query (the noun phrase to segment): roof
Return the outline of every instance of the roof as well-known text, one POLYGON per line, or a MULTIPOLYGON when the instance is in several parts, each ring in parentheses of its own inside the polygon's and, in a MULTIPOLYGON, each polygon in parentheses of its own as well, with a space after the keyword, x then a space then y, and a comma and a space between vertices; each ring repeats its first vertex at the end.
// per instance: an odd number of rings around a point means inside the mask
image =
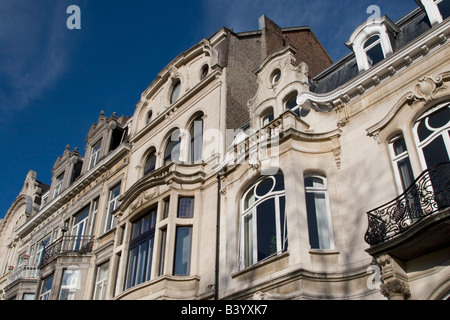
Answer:
MULTIPOLYGON (((357 63, 356 58, 354 53, 351 53, 346 56, 323 71, 315 77, 312 82, 312 90, 314 93, 321 94, 330 92, 350 81, 360 74, 357 63)), ((431 25, 426 13, 421 7, 418 7, 406 15, 395 23, 401 31, 390 39, 391 41, 394 53, 407 45, 422 34, 431 29, 431 25)))

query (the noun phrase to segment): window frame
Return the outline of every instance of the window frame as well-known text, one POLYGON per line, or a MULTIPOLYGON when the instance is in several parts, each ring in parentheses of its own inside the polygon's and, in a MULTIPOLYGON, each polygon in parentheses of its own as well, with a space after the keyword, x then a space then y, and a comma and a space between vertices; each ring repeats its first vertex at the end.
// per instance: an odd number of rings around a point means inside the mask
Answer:
POLYGON ((116 221, 115 222, 116 219, 113 213, 118 207, 119 203, 118 202, 118 198, 120 197, 121 193, 121 182, 119 182, 109 189, 108 198, 108 202, 106 214, 105 226, 104 231, 106 232, 113 229, 116 221), (119 189, 117 196, 114 197, 114 190, 119 189))
POLYGON ((126 276, 124 284, 126 290, 130 289, 142 283, 148 282, 152 279, 153 259, 155 248, 157 216, 157 206, 153 206, 147 213, 140 217, 132 223, 131 228, 130 242, 128 248, 128 255, 126 272, 126 276), (146 219, 148 219, 148 230, 144 231, 145 223, 146 219), (139 275, 141 275, 143 279, 138 279, 139 275), (146 249, 143 253, 142 249, 146 249))
POLYGON ((189 129, 190 141, 189 140, 188 157, 190 163, 196 163, 202 161, 203 157, 204 133, 204 122, 203 115, 195 119, 191 124, 189 129), (199 131, 199 123, 202 125, 199 131))
POLYGON ((406 186, 406 182, 404 178, 402 173, 400 172, 399 163, 407 159, 408 161, 410 171, 412 180, 411 183, 415 182, 414 181, 414 174, 411 163, 410 159, 409 152, 404 135, 400 133, 395 136, 389 140, 389 152, 395 175, 396 184, 398 189, 399 193, 403 193, 410 186, 406 186), (395 147, 395 143, 399 141, 399 140, 403 140, 405 146, 405 150, 401 153, 397 154, 395 147))
POLYGON ((59 291, 58 300, 62 300, 67 301, 75 300, 76 296, 76 293, 78 289, 80 278, 80 270, 77 268, 67 268, 65 269, 64 269, 62 274, 60 290, 59 291), (69 276, 69 278, 67 278, 71 281, 69 283, 65 283, 65 275, 69 272, 73 272, 73 275, 69 276), (67 297, 66 299, 61 299, 63 294, 63 290, 66 290, 68 292, 67 297), (72 281, 72 277, 76 278, 72 281), (77 283, 72 283, 75 282, 77 283))
MULTIPOLYGON (((319 250, 323 251, 328 250, 335 250, 335 243, 333 225, 330 206, 330 202, 328 188, 328 181, 326 177, 320 174, 314 173, 304 174, 305 199, 306 209, 306 213, 308 221, 308 225, 309 239, 311 247, 311 250, 319 250), (312 242, 310 233, 311 223, 309 218, 311 213, 308 210, 307 198, 308 194, 320 194, 324 196, 325 205, 326 213, 326 217, 327 231, 329 239, 329 247, 324 247, 322 242, 320 244, 320 231, 317 226, 317 235, 319 244, 319 248, 313 248, 311 242, 312 242), (309 178, 315 179, 316 178, 322 180, 323 184, 323 187, 314 187, 306 186, 306 180, 309 178)), ((316 226, 318 225, 317 219, 315 222, 316 226)), ((317 207, 316 209, 316 220, 317 218, 317 207)))
POLYGON ((64 181, 65 172, 60 173, 55 179, 55 184, 53 196, 55 198, 61 194, 62 192, 63 185, 64 181))
POLYGON ((164 150, 163 159, 163 164, 164 166, 169 164, 170 163, 176 163, 180 161, 181 151, 181 145, 182 141, 181 137, 181 133, 180 129, 177 128, 172 131, 166 141, 164 150), (173 157, 174 149, 176 149, 177 148, 176 152, 177 152, 176 156, 178 157, 174 158, 173 157), (178 135, 178 140, 172 140, 174 139, 174 135, 178 135), (168 153, 169 147, 170 145, 170 153, 168 153))
POLYGON ((89 166, 89 170, 95 167, 98 163, 100 157, 100 153, 102 145, 102 139, 101 139, 95 143, 91 148, 91 153, 89 166))
POLYGON ((93 295, 93 300, 104 300, 105 298, 106 290, 108 281, 109 271, 109 260, 106 261, 97 266, 97 271, 95 281, 95 285, 93 295), (106 266, 106 269, 104 277, 100 279, 99 276, 103 274, 100 271, 101 268, 106 266))
POLYGON ((286 251, 288 247, 287 220, 286 205, 286 188, 283 173, 280 172, 270 176, 263 176, 258 179, 248 187, 242 196, 240 202, 240 217, 239 265, 240 270, 246 269, 280 254, 286 251), (274 199, 275 210, 274 214, 275 220, 276 251, 260 260, 258 256, 258 206, 273 199, 274 199), (258 187, 267 179, 274 179, 274 184, 270 191, 260 197, 256 194, 258 187), (283 180, 283 189, 278 191, 274 191, 277 185, 277 176, 281 176, 283 180), (253 192, 255 199, 253 203, 246 208, 247 197, 253 192), (284 217, 282 217, 281 206, 282 197, 284 200, 284 217))
POLYGON ((443 134, 450 130, 450 121, 445 125, 437 129, 430 128, 428 123, 427 127, 431 131, 433 131, 425 140, 421 141, 420 140, 418 132, 419 127, 422 121, 427 121, 427 119, 435 113, 440 111, 445 108, 450 108, 450 101, 445 102, 441 103, 425 112, 418 118, 414 124, 413 129, 413 133, 414 139, 419 156, 420 161, 423 171, 429 169, 425 156, 423 149, 429 145, 434 141, 440 137, 442 137, 444 144, 446 148, 448 157, 450 158, 450 134, 443 134))
POLYGON ((171 88, 169 100, 170 104, 171 105, 177 101, 179 99, 181 91, 181 80, 177 78, 178 79, 174 79, 172 83, 171 88))

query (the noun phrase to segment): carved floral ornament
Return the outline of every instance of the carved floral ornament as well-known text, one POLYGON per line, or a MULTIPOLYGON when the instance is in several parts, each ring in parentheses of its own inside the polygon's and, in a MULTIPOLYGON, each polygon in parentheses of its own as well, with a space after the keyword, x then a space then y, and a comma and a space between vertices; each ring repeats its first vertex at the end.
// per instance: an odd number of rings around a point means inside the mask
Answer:
POLYGON ((435 78, 432 76, 427 76, 429 77, 424 77, 418 80, 418 82, 415 86, 414 91, 407 94, 406 99, 411 103, 415 103, 419 101, 428 102, 435 99, 439 92, 447 88, 443 85, 444 81, 442 75, 435 78))

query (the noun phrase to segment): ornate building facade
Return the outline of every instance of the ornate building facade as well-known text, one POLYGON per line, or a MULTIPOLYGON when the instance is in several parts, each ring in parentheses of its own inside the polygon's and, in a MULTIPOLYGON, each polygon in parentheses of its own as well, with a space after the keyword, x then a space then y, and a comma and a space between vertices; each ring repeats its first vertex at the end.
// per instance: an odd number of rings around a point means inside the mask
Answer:
POLYGON ((386 16, 366 21, 357 28, 346 44, 353 52, 334 64, 308 27, 282 28, 263 15, 257 31, 237 33, 224 27, 174 59, 142 94, 133 116, 105 116, 103 112, 88 132, 84 156, 68 147, 54 165, 51 185, 39 182, 35 172, 28 173, 22 190, 0 225, 0 284, 2 299, 103 300, 178 299, 186 300, 303 299, 447 299, 450 293, 449 244, 448 234, 450 175, 450 44, 449 0, 417 0, 417 8, 395 23, 386 16))

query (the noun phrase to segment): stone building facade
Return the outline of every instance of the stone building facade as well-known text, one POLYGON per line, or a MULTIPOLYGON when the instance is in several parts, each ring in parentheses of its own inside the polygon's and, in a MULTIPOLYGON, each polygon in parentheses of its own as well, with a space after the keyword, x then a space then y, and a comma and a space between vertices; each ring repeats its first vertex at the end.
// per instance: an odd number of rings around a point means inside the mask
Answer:
POLYGON ((237 33, 224 27, 174 59, 143 93, 133 115, 105 117, 103 112, 88 133, 84 157, 68 147, 54 165, 50 186, 36 180, 36 173, 29 172, 24 187, 0 225, 0 284, 3 299, 48 299, 117 300, 166 299, 201 300, 224 299, 447 299, 450 293, 448 221, 449 216, 450 108, 450 38, 449 1, 417 0, 417 8, 395 23, 386 16, 364 22, 351 34, 347 45, 353 52, 334 64, 308 27, 282 28, 263 15, 257 31, 237 33))

